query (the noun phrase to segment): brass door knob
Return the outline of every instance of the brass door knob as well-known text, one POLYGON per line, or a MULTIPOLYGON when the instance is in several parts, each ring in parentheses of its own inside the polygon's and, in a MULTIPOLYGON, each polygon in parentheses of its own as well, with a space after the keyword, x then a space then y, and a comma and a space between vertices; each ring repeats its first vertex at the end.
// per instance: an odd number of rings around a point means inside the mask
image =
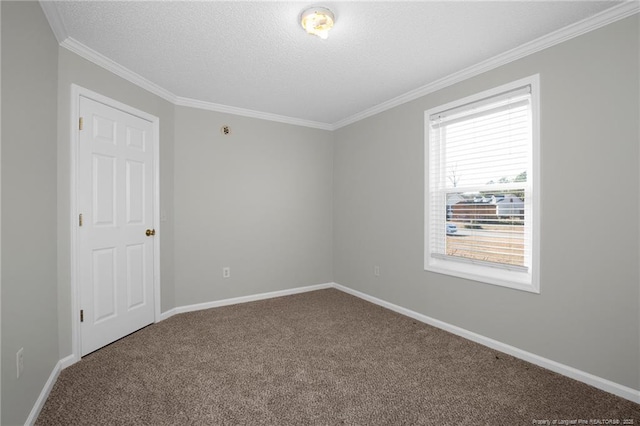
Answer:
POLYGON ((146 236, 154 236, 155 234, 155 229, 147 229, 146 232, 146 236))

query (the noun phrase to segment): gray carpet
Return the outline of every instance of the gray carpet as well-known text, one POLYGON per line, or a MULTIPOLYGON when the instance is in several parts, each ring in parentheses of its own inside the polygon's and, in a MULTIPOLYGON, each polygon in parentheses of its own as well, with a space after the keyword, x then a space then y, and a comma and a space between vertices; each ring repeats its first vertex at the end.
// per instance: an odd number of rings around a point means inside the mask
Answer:
POLYGON ((62 371, 37 421, 36 425, 127 425, 210 425, 262 424, 275 425, 327 425, 346 424, 369 425, 421 424, 438 425, 532 425, 537 420, 616 420, 633 419, 635 425, 640 425, 640 406, 631 402, 432 327, 333 289, 329 289, 279 298, 182 314, 146 328, 85 357, 78 363, 62 371))

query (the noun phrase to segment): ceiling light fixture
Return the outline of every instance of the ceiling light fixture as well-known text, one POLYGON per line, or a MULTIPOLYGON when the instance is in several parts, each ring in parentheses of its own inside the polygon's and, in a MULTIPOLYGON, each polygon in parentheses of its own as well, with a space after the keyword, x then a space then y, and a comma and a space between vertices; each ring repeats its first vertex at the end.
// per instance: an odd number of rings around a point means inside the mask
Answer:
POLYGON ((321 7, 312 7, 302 12, 301 17, 301 24, 307 33, 318 36, 322 39, 327 39, 329 30, 333 27, 335 19, 334 14, 329 9, 321 7))

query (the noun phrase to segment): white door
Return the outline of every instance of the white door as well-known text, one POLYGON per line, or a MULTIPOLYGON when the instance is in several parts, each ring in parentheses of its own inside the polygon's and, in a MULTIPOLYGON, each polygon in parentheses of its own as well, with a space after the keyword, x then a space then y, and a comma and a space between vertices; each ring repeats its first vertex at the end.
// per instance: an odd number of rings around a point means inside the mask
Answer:
POLYGON ((154 235, 154 181, 153 124, 146 120, 82 96, 79 105, 82 128, 79 132, 77 193, 78 219, 78 281, 80 289, 81 329, 81 357, 149 324, 154 321, 154 235))

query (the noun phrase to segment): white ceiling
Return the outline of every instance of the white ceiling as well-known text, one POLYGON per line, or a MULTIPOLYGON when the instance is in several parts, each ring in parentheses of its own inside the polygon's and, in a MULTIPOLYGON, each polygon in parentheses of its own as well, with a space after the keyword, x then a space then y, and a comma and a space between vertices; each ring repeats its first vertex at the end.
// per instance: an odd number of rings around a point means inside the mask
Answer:
POLYGON ((95 60, 119 69, 120 73, 151 87, 176 103, 264 116, 323 128, 335 128, 397 98, 439 81, 546 35, 619 5, 616 1, 430 1, 395 2, 351 1, 347 2, 205 1, 85 1, 42 2, 43 8, 61 44, 95 60), (299 24, 299 14, 310 5, 323 5, 336 14, 336 24, 327 41, 306 34, 299 24))

